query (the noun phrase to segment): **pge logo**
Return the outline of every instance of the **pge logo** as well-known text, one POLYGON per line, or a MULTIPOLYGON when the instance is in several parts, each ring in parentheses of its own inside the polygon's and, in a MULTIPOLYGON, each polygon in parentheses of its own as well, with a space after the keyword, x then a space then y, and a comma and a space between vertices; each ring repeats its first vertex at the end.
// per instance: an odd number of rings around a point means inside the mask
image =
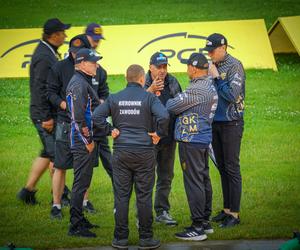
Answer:
MULTIPOLYGON (((181 37, 187 39, 196 39, 200 40, 199 45, 203 44, 203 47, 185 48, 178 50, 177 51, 171 48, 161 48, 159 51, 165 54, 168 58, 169 59, 173 58, 177 58, 180 63, 182 59, 188 59, 191 53, 195 52, 199 52, 205 54, 206 56, 207 52, 203 51, 204 45, 205 47, 205 42, 207 38, 206 36, 199 35, 189 34, 186 32, 180 32, 178 33, 174 33, 161 36, 155 38, 143 45, 138 51, 138 53, 142 52, 143 50, 149 46, 159 42, 166 39, 169 39, 181 37)), ((228 47, 233 48, 232 46, 228 45, 228 47)))

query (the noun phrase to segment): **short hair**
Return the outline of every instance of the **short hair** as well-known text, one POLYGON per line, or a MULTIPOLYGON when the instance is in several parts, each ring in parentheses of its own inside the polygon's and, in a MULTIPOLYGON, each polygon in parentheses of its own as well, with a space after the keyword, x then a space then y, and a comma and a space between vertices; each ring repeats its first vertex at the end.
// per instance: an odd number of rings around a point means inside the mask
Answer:
POLYGON ((126 78, 127 82, 137 82, 141 77, 145 75, 145 71, 144 71, 143 67, 137 64, 134 64, 129 66, 126 72, 126 78))

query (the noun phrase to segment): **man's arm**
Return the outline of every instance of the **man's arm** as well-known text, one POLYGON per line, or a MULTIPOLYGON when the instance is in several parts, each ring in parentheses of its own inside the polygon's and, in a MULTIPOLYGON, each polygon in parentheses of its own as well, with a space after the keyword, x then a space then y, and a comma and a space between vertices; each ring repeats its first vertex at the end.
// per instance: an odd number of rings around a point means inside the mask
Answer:
POLYGON ((109 88, 107 82, 107 73, 100 65, 99 68, 97 70, 97 75, 96 75, 98 79, 97 79, 99 82, 98 90, 97 93, 99 98, 102 104, 105 101, 109 95, 109 88))
POLYGON ((111 110, 110 105, 111 99, 109 96, 108 98, 104 103, 97 106, 93 113, 92 117, 93 123, 94 121, 94 126, 98 127, 101 130, 107 135, 112 135, 112 130, 113 132, 114 128, 108 121, 107 123, 107 117, 111 115, 111 110))
POLYGON ((229 70, 227 73, 228 75, 228 81, 217 78, 215 81, 216 88, 219 96, 221 96, 228 101, 232 103, 234 103, 237 101, 240 94, 242 90, 245 76, 243 68, 241 64, 234 64, 229 70))
POLYGON ((157 131, 156 132, 159 137, 166 136, 168 135, 169 116, 169 113, 159 100, 158 98, 153 95, 151 97, 151 111, 153 115, 155 118, 157 131))

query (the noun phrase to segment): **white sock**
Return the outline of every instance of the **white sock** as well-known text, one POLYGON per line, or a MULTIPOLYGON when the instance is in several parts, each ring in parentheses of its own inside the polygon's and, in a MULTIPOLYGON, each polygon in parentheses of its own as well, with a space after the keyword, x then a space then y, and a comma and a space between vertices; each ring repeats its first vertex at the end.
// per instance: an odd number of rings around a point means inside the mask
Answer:
POLYGON ((61 204, 53 204, 53 207, 56 207, 61 210, 61 204))
POLYGON ((87 204, 88 200, 83 200, 83 206, 87 206, 87 204))

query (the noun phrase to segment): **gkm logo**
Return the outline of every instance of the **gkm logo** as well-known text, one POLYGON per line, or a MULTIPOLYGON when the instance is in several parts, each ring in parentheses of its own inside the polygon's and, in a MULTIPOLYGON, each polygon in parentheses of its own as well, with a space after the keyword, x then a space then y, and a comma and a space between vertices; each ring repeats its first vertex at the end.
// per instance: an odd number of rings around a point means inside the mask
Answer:
MULTIPOLYGON (((16 45, 10 48, 3 53, 0 57, 1 60, 3 58, 13 51, 22 47, 33 44, 37 44, 42 40, 38 39, 34 39, 16 45)), ((24 55, 23 56, 25 61, 21 63, 21 68, 25 68, 30 64, 31 60, 32 54, 26 54, 24 55)), ((65 41, 64 44, 69 44, 69 41, 65 41)), ((63 56, 65 57, 68 53, 67 53, 63 56)))
MULTIPOLYGON (((199 35, 189 34, 186 32, 181 32, 177 33, 174 33, 161 36, 155 38, 143 45, 138 51, 138 53, 142 52, 148 46, 163 40, 167 39, 171 39, 177 37, 181 37, 187 39, 194 39, 203 40, 203 46, 201 49, 200 47, 196 48, 184 48, 178 51, 175 50, 170 48, 163 48, 159 50, 161 52, 165 54, 168 58, 169 59, 173 58, 177 58, 179 62, 183 59, 188 59, 189 55, 194 52, 199 52, 204 54, 207 55, 207 52, 202 50, 204 49, 206 38, 208 37, 199 35)), ((227 46, 233 49, 233 47, 229 45, 227 46)), ((198 44, 202 44, 201 42, 198 44)))

